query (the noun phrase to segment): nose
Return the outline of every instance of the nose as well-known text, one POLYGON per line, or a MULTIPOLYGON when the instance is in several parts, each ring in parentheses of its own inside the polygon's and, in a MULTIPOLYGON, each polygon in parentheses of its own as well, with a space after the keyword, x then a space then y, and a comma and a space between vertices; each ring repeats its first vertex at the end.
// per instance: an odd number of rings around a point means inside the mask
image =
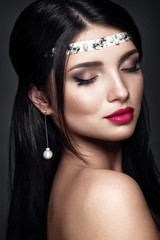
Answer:
POLYGON ((107 92, 107 100, 108 102, 119 101, 124 102, 129 98, 130 94, 130 93, 125 83, 121 77, 119 72, 113 71, 110 77, 109 82, 109 86, 110 86, 108 91, 107 92))

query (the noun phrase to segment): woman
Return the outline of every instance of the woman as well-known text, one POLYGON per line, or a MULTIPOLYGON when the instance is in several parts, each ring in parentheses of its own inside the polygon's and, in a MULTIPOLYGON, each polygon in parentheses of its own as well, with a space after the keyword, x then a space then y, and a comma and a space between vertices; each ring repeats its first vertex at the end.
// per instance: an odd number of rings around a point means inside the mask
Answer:
POLYGON ((160 195, 158 175, 149 144, 149 128, 147 107, 143 93, 143 77, 140 67, 140 61, 142 56, 141 41, 139 33, 131 17, 124 9, 110 1, 82 0, 41 0, 35 2, 25 9, 16 22, 10 40, 10 54, 12 62, 19 78, 19 84, 15 100, 11 126, 10 149, 11 201, 7 233, 7 239, 46 239, 51 240, 92 239, 136 239, 155 240, 159 239, 160 219, 160 195))

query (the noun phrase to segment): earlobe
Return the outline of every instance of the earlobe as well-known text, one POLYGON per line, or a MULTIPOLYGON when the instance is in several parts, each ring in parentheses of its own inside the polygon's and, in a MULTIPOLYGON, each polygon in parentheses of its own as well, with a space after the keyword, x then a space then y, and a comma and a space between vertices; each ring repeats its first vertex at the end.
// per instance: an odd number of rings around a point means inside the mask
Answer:
POLYGON ((45 95, 43 91, 38 90, 35 86, 33 86, 28 93, 28 96, 29 98, 38 109, 39 109, 43 114, 45 110, 47 115, 52 115, 53 113, 53 109, 50 105, 48 100, 45 95))

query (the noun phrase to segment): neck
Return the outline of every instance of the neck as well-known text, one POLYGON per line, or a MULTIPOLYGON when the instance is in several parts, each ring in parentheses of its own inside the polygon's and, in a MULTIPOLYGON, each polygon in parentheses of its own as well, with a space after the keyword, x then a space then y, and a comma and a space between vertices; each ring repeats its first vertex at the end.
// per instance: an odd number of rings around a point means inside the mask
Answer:
POLYGON ((88 139, 90 140, 82 139, 80 140, 82 141, 78 141, 78 146, 76 146, 76 150, 81 154, 85 161, 83 161, 77 156, 68 150, 66 149, 64 152, 62 159, 66 159, 68 162, 70 161, 75 163, 77 161, 78 163, 86 165, 87 167, 103 169, 108 169, 117 171, 122 172, 122 158, 121 143, 119 142, 111 142, 94 140, 88 139))

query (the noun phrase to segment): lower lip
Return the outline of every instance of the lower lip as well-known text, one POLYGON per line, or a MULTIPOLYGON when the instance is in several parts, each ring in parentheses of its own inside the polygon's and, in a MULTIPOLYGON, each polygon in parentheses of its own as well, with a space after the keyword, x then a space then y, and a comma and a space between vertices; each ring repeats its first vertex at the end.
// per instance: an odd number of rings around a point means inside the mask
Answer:
POLYGON ((122 124, 130 122, 133 118, 134 115, 133 112, 128 112, 130 113, 124 113, 126 114, 118 115, 113 117, 105 118, 108 120, 112 122, 122 124))

